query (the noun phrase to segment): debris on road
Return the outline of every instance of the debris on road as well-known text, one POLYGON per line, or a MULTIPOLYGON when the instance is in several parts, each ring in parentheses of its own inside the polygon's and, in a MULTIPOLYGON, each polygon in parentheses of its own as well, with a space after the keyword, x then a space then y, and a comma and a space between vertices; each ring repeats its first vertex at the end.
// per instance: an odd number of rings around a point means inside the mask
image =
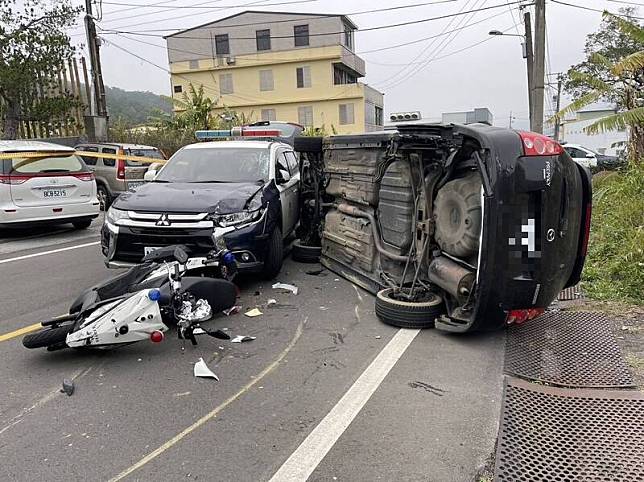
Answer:
POLYGON ((259 309, 255 308, 253 309, 248 311, 244 313, 244 315, 250 317, 254 317, 259 316, 263 314, 259 309))
POLYGON ((267 300, 267 306, 268 306, 272 305, 277 304, 277 300, 272 298, 267 300))
POLYGON ((273 284, 272 287, 274 289, 281 289, 289 291, 296 295, 298 294, 298 287, 293 285, 284 283, 278 283, 280 282, 273 284))
POLYGON ((75 388, 73 380, 68 379, 64 379, 63 382, 62 386, 61 393, 66 393, 69 397, 70 395, 71 397, 74 392, 75 388))
POLYGON ((204 358, 200 358, 198 362, 194 366, 194 376, 196 377, 209 378, 213 378, 218 381, 220 380, 215 373, 210 370, 203 359, 204 358))
POLYGON ((379 335, 375 336, 375 339, 381 339, 381 337, 382 336, 379 335))
POLYGON ((309 270, 305 272, 308 275, 317 276, 321 275, 326 276, 326 273, 323 274, 324 271, 324 268, 320 268, 320 269, 313 270, 309 270))
POLYGON ((257 338, 253 336, 239 335, 237 336, 231 340, 231 343, 240 343, 254 340, 257 338))
POLYGON ((223 311, 223 314, 227 316, 229 316, 233 314, 236 314, 240 312, 242 307, 241 305, 236 305, 232 307, 223 311))
POLYGON ((195 335, 201 335, 206 334, 206 332, 203 328, 199 327, 195 327, 197 328, 194 328, 193 333, 195 335))

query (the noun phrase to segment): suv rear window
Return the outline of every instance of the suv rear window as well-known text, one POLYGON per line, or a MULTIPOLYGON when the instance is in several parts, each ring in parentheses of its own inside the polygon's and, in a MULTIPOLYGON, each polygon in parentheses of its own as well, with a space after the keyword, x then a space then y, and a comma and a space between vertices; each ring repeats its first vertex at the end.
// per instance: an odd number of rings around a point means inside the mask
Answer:
POLYGON ((70 156, 35 158, 17 158, 11 159, 10 170, 13 172, 27 174, 43 173, 78 172, 84 171, 85 167, 81 159, 75 155, 70 156))
MULTIPOLYGON (((145 157, 159 159, 163 159, 163 157, 159 151, 155 149, 125 149, 125 154, 130 156, 145 157)), ((149 164, 131 160, 126 160, 126 166, 131 167, 141 167, 146 166, 149 164)))

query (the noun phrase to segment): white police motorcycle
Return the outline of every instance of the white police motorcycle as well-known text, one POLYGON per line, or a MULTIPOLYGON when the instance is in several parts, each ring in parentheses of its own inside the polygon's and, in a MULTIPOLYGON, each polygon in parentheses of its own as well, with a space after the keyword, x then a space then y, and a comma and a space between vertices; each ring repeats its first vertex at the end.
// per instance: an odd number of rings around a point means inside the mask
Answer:
POLYGON ((197 327, 205 333, 218 338, 229 338, 226 334, 220 331, 211 332, 200 326, 201 322, 208 320, 216 313, 232 307, 236 300, 237 288, 231 281, 237 271, 234 255, 225 249, 214 251, 203 257, 189 257, 184 246, 171 246, 156 250, 145 257, 142 264, 133 267, 125 273, 84 291, 72 304, 68 314, 42 323, 43 329, 25 336, 22 341, 26 348, 46 348, 50 351, 66 348, 108 348, 148 340, 155 343, 163 341, 170 325, 177 324, 179 338, 188 339, 196 345, 194 332, 197 327))

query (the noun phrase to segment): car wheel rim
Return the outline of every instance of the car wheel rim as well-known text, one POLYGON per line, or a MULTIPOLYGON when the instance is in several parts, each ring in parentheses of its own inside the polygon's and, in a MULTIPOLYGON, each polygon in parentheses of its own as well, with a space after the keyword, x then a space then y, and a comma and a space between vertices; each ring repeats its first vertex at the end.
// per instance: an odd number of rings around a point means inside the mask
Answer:
POLYGON ((101 211, 105 211, 106 207, 106 194, 104 190, 103 189, 99 189, 97 193, 97 195, 99 202, 99 207, 101 211))

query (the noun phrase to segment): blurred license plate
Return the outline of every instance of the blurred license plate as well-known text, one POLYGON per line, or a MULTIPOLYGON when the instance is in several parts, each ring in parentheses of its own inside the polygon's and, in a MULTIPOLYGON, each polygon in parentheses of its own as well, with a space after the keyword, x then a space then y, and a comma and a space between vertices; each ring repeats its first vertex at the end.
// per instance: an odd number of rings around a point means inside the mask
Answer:
POLYGON ((136 188, 140 186, 145 183, 142 181, 138 181, 134 182, 128 182, 128 187, 129 189, 136 188))
POLYGON ((156 250, 160 249, 160 247, 144 247, 144 256, 149 254, 150 253, 155 251, 156 250))
POLYGON ((66 197, 67 195, 67 191, 63 189, 52 189, 48 190, 44 190, 42 195, 46 198, 59 197, 66 197))

